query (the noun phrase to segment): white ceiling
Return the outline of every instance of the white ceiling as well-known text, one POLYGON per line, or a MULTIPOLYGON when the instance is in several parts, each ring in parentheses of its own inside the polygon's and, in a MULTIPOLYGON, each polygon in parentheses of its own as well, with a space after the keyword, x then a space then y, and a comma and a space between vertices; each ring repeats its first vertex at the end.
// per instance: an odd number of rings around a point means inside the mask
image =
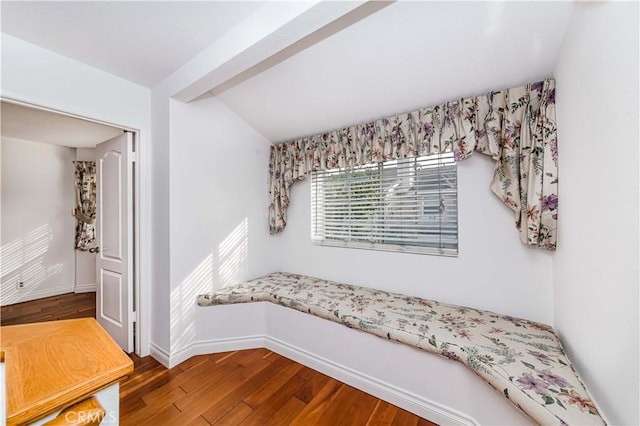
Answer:
MULTIPOLYGON (((256 66, 260 72, 251 77, 231 77, 217 96, 272 142, 278 142, 463 97, 522 84, 552 75, 567 24, 573 8, 573 2, 504 1, 498 2, 397 1, 335 33, 327 32, 294 56, 274 55, 256 66)), ((152 87, 231 30, 241 28, 240 23, 259 8, 287 4, 282 2, 10 2, 2 1, 2 31, 116 75, 152 87)))
POLYGON ((397 2, 219 95, 223 101, 271 141, 278 142, 422 107, 457 98, 515 86, 551 76, 572 9, 571 2, 397 2))
POLYGON ((100 2, 88 1, 18 2, 2 1, 0 5, 2 18, 2 32, 6 33, 147 87, 152 87, 196 55, 239 22, 259 8, 262 2, 237 1, 197 1, 139 2, 119 1, 100 2))
POLYGON ((121 134, 123 130, 118 128, 99 124, 84 120, 56 113, 5 102, 1 102, 1 136, 11 138, 78 148, 93 148, 99 143, 121 134))

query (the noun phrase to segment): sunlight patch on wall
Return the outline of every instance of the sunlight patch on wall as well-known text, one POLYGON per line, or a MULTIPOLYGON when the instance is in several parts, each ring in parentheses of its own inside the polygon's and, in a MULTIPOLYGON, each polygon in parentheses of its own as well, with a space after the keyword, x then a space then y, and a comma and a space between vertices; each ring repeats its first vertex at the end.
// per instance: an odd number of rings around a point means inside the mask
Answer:
POLYGON ((243 279, 247 271, 248 245, 248 218, 245 218, 222 242, 218 247, 218 259, 219 263, 218 272, 218 279, 221 287, 227 287, 236 284, 243 279))
POLYGON ((248 219, 244 218, 217 246, 217 250, 207 255, 171 293, 171 352, 172 356, 189 345, 196 337, 197 333, 195 317, 197 308, 196 301, 198 295, 211 292, 219 288, 232 285, 246 278, 248 254, 248 219))
POLYGON ((53 231, 50 225, 45 224, 27 233, 21 238, 0 246, 0 269, 2 274, 1 281, 1 304, 5 305, 15 303, 20 301, 30 294, 38 291, 40 284, 49 278, 63 272, 63 267, 61 263, 50 265, 45 265, 44 256, 48 250, 53 237, 53 231), (23 288, 18 288, 18 283, 24 283, 23 288))
POLYGON ((210 253, 171 293, 171 354, 184 347, 195 337, 195 328, 193 318, 197 295, 211 291, 213 288, 214 272, 214 254, 210 253))
POLYGON ((19 239, 13 241, 4 245, 0 249, 0 263, 2 266, 2 276, 22 268, 30 262, 42 256, 46 252, 53 237, 53 233, 51 228, 47 223, 29 232, 19 239))

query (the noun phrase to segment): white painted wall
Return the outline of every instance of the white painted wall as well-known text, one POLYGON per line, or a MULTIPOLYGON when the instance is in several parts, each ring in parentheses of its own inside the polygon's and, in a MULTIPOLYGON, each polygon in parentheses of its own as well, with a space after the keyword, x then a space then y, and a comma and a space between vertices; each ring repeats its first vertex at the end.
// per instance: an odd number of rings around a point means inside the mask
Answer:
POLYGON ((96 161, 96 152, 95 148, 77 148, 76 151, 76 160, 79 161, 96 161))
POLYGON ((85 251, 75 250, 75 283, 74 290, 76 293, 87 292, 96 292, 96 254, 85 251))
POLYGON ((1 225, 0 239, 2 263, 1 304, 6 305, 44 297, 72 292, 74 287, 75 264, 74 249, 75 222, 71 212, 74 205, 73 181, 75 149, 8 138, 2 138, 2 152, 1 225), (24 288, 18 291, 15 284, 20 281, 24 283, 24 288))
POLYGON ((153 261, 153 290, 150 294, 150 303, 152 307, 152 325, 150 340, 151 353, 156 357, 161 356, 168 357, 170 349, 170 296, 171 292, 170 281, 170 249, 169 222, 170 208, 169 189, 170 175, 169 152, 169 96, 162 90, 154 89, 151 94, 151 106, 153 149, 151 154, 153 184, 151 198, 152 198, 153 220, 152 226, 153 244, 150 250, 153 261))
POLYGON ((553 259, 555 326, 579 372, 610 424, 640 425, 639 404, 639 312, 638 189, 639 121, 638 74, 638 3, 605 2, 601 3, 576 3, 556 70, 559 149, 560 204, 558 250, 553 259))
MULTIPOLYGON (((148 338, 151 327, 151 294, 156 291, 152 284, 151 259, 152 239, 160 238, 164 234, 168 235, 168 229, 155 229, 152 236, 151 229, 157 212, 151 210, 151 194, 153 183, 151 179, 150 90, 137 84, 125 80, 3 33, 2 38, 2 70, 0 90, 2 96, 138 130, 140 137, 139 147, 141 179, 140 207, 141 221, 140 237, 141 251, 141 298, 143 305, 140 314, 143 327, 141 349, 143 355, 148 353, 148 338)), ((157 312, 155 318, 165 318, 167 313, 157 312)))
MULTIPOLYGON (((172 337, 170 318, 172 290, 182 281, 174 282, 173 277, 184 279, 182 271, 175 273, 171 269, 174 265, 173 258, 184 254, 173 252, 175 245, 167 232, 173 219, 169 213, 174 210, 176 192, 169 189, 175 187, 174 173, 183 173, 172 169, 175 162, 170 158, 178 143, 184 143, 184 137, 177 138, 169 136, 180 134, 173 129, 174 121, 170 114, 170 100, 174 97, 190 101, 215 85, 229 81, 238 74, 251 68, 266 58, 273 57, 283 49, 356 7, 358 3, 320 2, 275 4, 278 2, 265 4, 253 14, 153 88, 150 96, 153 140, 153 168, 152 177, 153 183, 152 196, 154 217, 153 224, 153 279, 154 287, 151 297, 154 315, 151 345, 155 355, 166 358, 170 355, 170 341, 172 337)), ((254 185, 252 190, 266 198, 266 182, 263 187, 258 183, 266 179, 266 172, 254 185)), ((266 208, 263 204, 260 209, 255 210, 256 214, 263 214, 266 208)), ((208 182, 208 186, 217 186, 219 182, 208 182)), ((258 165, 266 170, 266 161, 258 165)), ((190 152, 190 156, 197 157, 198 152, 190 152)), ((253 229, 256 225, 253 221, 249 226, 253 229)))
MULTIPOLYGON (((96 290, 96 255, 87 251, 83 251, 75 250, 75 283, 74 292, 87 292, 96 290)), ((76 148, 76 161, 96 161, 96 153, 94 148, 76 148)))
MULTIPOLYGON (((268 161, 270 143, 215 97, 187 104, 171 100, 170 107, 171 124, 170 129, 170 193, 171 251, 170 266, 171 288, 171 351, 172 355, 209 333, 212 323, 197 320, 196 295, 273 271, 274 263, 266 218, 268 161)), ((238 325, 226 324, 229 330, 238 325)))
POLYGON ((2 95, 8 97, 88 117, 127 127, 143 130, 147 130, 149 125, 149 89, 16 38, 2 32, 2 95))
POLYGON ((451 303, 476 307, 548 323, 553 323, 551 275, 551 254, 527 247, 520 242, 511 211, 496 198, 489 188, 493 168, 491 160, 476 153, 472 158, 458 164, 459 238, 459 258, 317 246, 312 245, 310 238, 310 184, 308 180, 293 185, 287 225, 283 233, 275 237, 280 255, 278 270, 293 272, 451 303))

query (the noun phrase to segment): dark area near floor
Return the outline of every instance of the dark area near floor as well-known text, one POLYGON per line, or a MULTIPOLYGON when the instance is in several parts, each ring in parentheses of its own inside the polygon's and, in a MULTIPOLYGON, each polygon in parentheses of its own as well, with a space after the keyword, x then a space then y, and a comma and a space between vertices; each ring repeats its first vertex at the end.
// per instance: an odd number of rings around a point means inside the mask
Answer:
POLYGON ((0 322, 1 326, 68 319, 88 317, 95 317, 96 301, 96 292, 90 292, 88 293, 69 293, 1 307, 0 310, 0 322))

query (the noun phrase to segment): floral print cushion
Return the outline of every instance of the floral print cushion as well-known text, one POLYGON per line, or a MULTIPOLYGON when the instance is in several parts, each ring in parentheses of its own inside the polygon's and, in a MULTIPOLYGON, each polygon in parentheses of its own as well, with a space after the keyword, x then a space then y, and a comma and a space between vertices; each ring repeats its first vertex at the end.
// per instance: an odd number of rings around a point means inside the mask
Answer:
POLYGON ((241 284, 221 289, 211 294, 200 295, 197 302, 201 306, 266 301, 275 303, 323 318, 385 338, 425 350, 465 364, 536 422, 541 424, 600 425, 605 424, 564 351, 560 341, 550 326, 530 321, 481 310, 345 284, 289 273, 274 273, 241 284))

